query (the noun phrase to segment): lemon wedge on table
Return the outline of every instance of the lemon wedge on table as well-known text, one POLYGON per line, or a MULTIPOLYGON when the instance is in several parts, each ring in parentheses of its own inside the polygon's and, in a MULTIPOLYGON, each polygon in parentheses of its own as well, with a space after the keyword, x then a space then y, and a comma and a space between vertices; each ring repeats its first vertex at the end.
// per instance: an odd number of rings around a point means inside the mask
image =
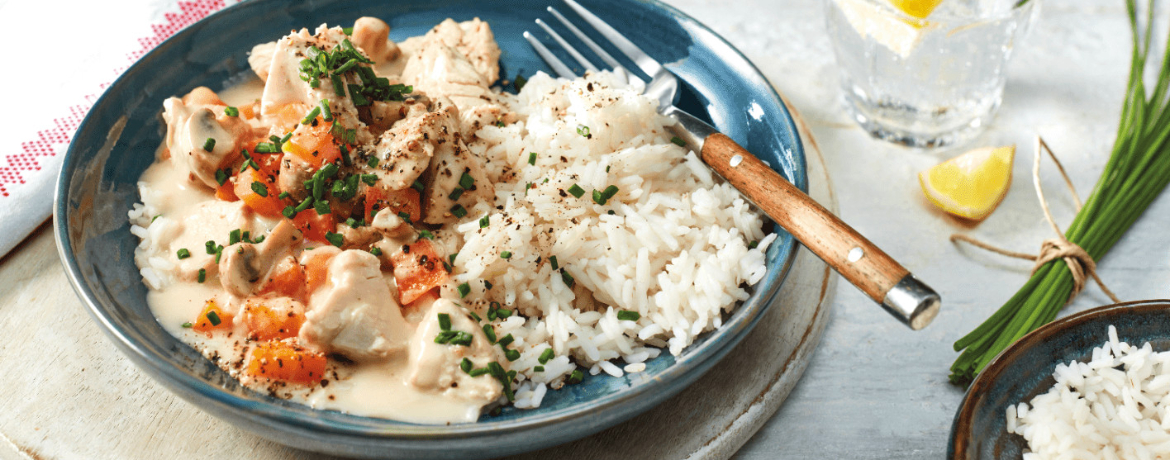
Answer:
POLYGON ((1015 149, 1015 145, 1002 147, 989 147, 972 150, 920 173, 919 178, 924 194, 932 203, 948 213, 977 221, 985 218, 997 207, 1007 193, 1011 180, 1015 149))

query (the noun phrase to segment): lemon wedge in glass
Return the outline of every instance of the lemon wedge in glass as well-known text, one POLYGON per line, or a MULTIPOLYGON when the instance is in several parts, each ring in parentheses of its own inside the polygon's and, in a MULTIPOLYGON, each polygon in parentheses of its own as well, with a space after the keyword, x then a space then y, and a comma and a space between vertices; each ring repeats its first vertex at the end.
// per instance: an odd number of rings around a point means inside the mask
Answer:
POLYGON ((889 0, 893 5, 900 10, 910 16, 921 19, 925 19, 943 0, 889 0))
POLYGON ((1015 145, 1002 147, 989 147, 972 150, 920 173, 919 178, 924 194, 935 205, 947 212, 961 217, 978 221, 988 216, 999 204, 1006 194, 1011 182, 1015 145))
POLYGON ((932 24, 917 16, 925 11, 928 15, 941 0, 892 0, 895 7, 904 12, 908 16, 902 16, 872 0, 834 0, 848 23, 863 37, 870 39, 884 46, 902 58, 907 59, 932 24))

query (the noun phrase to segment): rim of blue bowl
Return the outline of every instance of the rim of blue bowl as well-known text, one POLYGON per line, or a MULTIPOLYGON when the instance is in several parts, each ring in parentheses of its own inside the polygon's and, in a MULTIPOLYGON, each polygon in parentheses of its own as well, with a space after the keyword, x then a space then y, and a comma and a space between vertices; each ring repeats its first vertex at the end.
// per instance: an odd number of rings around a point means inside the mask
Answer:
POLYGON ((957 411, 951 427, 946 458, 958 460, 971 458, 967 455, 973 437, 979 435, 972 432, 977 403, 998 382, 1004 370, 1014 362, 1013 357, 1021 354, 1037 343, 1044 342, 1068 329, 1108 317, 1123 314, 1158 310, 1170 311, 1170 299, 1152 299, 1117 303, 1093 308, 1058 319, 1026 334, 994 357, 976 377, 968 388, 957 411))
MULTIPOLYGON (((72 251, 73 247, 67 237, 70 223, 66 205, 71 178, 66 173, 76 158, 73 140, 93 121, 88 113, 77 129, 64 158, 54 197, 54 237, 70 284, 83 302, 89 314, 116 343, 137 365, 149 368, 169 380, 161 383, 179 385, 219 404, 234 407, 271 420, 321 432, 363 437, 409 439, 437 439, 520 431, 563 423, 600 410, 617 406, 653 391, 661 390, 660 385, 680 379, 715 358, 721 358, 753 329, 770 306, 794 263, 799 243, 784 231, 768 251, 787 251, 787 256, 776 266, 770 267, 749 298, 740 304, 721 328, 707 333, 708 340, 691 346, 668 368, 654 377, 654 383, 634 385, 592 401, 521 419, 445 425, 426 425, 312 409, 313 416, 307 416, 280 405, 267 396, 254 400, 237 396, 203 380, 194 378, 179 368, 160 364, 161 357, 147 350, 112 324, 86 283, 72 251)), ((781 128, 789 133, 793 143, 790 153, 794 159, 792 183, 807 193, 807 170, 803 145, 791 114, 775 89, 754 64, 743 53, 701 22, 673 7, 656 0, 635 0, 665 11, 666 15, 686 23, 707 34, 739 60, 751 73, 744 75, 767 89, 767 94, 784 115, 781 128)), ((134 68, 194 29, 188 26, 170 37, 138 60, 107 88, 117 87, 134 68)), ((252 0, 234 4, 210 14, 198 22, 210 22, 237 9, 264 3, 270 0, 252 0)), ((96 108, 107 102, 108 90, 92 106, 96 108)))

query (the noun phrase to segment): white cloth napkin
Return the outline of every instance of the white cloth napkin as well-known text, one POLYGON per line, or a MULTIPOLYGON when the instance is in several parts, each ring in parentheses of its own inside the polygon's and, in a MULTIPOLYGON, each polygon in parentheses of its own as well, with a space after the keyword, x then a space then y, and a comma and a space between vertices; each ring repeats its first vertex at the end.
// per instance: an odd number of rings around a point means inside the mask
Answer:
POLYGON ((101 92, 138 58, 176 32, 226 5, 224 0, 124 0, 116 3, 69 0, 42 0, 36 1, 0 0, 0 28, 10 37, 25 37, 17 42, 22 55, 33 53, 39 57, 20 60, 0 75, 0 87, 6 89, 0 112, 0 179, 0 257, 8 253, 51 215, 57 178, 68 143, 88 110, 101 92))

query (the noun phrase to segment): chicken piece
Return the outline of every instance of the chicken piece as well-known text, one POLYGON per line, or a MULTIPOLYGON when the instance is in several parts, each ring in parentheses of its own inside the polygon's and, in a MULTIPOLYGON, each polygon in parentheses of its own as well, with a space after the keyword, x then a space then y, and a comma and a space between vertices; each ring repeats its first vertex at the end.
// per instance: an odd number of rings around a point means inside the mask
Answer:
POLYGON ((425 96, 415 95, 403 101, 372 101, 370 105, 358 108, 360 120, 367 124, 372 134, 379 136, 392 127, 394 123, 406 117, 408 108, 420 102, 429 106, 429 101, 425 96))
POLYGON ((489 376, 473 377, 459 367, 464 358, 468 359, 474 368, 483 368, 492 362, 507 362, 487 339, 479 324, 469 318, 466 312, 449 299, 437 299, 430 307, 429 312, 424 315, 410 344, 410 362, 406 379, 409 384, 422 390, 439 392, 447 396, 468 401, 475 401, 485 405, 501 396, 503 389, 499 381, 489 376), (450 321, 450 330, 471 334, 472 339, 469 345, 435 343, 435 339, 442 331, 438 316, 446 314, 450 321))
POLYGON ((240 297, 246 297, 254 293, 269 277, 272 270, 282 259, 291 254, 292 246, 301 240, 301 235, 292 222, 286 219, 279 222, 260 244, 240 242, 223 248, 219 268, 220 282, 227 292, 240 297))
MULTIPOLYGON (((468 138, 482 126, 502 121, 513 120, 515 116, 509 115, 497 100, 497 96, 488 87, 497 77, 499 65, 493 66, 495 74, 484 75, 469 58, 451 43, 459 43, 453 36, 463 30, 452 21, 441 24, 427 34, 407 62, 402 75, 404 82, 433 97, 447 96, 461 111, 462 133, 468 138)), ((490 45, 495 46, 494 40, 490 45)))
MULTIPOLYGON (((281 111, 291 106, 308 109, 319 105, 321 100, 329 98, 331 111, 337 123, 350 128, 365 132, 364 125, 357 119, 357 110, 349 96, 336 94, 333 86, 326 77, 316 88, 300 78, 300 61, 306 58, 309 49, 314 46, 323 52, 330 52, 347 38, 340 27, 329 28, 322 24, 313 35, 306 29, 291 33, 276 42, 261 99, 261 114, 281 118, 281 111)), ((303 116, 303 112, 297 112, 296 116, 303 116)))
POLYGON ((401 190, 411 186, 425 171, 436 151, 455 141, 451 134, 458 132, 458 112, 454 105, 445 100, 437 100, 429 109, 425 103, 419 102, 404 107, 405 118, 394 124, 391 129, 382 133, 373 153, 378 159, 377 166, 362 172, 377 174, 379 178, 379 183, 390 190, 401 190))
POLYGON ((371 17, 361 17, 355 21, 351 37, 353 44, 360 49, 378 65, 398 58, 401 54, 397 44, 388 39, 390 28, 383 20, 371 17))
POLYGON ((248 61, 249 65, 260 80, 267 80, 268 74, 277 45, 275 41, 255 45, 248 56, 248 61))
MULTIPOLYGON (((242 229, 251 230, 252 220, 242 201, 230 202, 218 200, 207 200, 199 203, 192 207, 178 219, 178 225, 152 226, 153 238, 163 250, 163 254, 173 255, 181 249, 187 249, 189 256, 177 261, 175 277, 187 281, 197 281, 199 271, 204 270, 205 279, 210 279, 218 273, 218 265, 213 254, 209 254, 203 249, 208 235, 226 235, 234 229, 242 229)), ((167 198, 177 201, 181 198, 167 198)))
MULTIPOLYGON (((426 188, 422 198, 423 222, 437 224, 457 222, 459 218, 452 213, 457 205, 469 210, 480 200, 494 200, 494 188, 487 176, 482 159, 467 148, 459 132, 446 132, 447 136, 435 142, 435 151, 423 179, 426 188), (465 187, 461 183, 465 174, 470 177, 470 187, 465 187), (457 194, 452 194, 457 189, 462 190, 457 194)), ((441 111, 443 107, 451 107, 449 101, 439 97, 435 103, 435 112, 441 111)))
POLYGON ((425 38, 439 42, 458 51, 490 85, 499 78, 499 66, 498 62, 501 52, 489 25, 477 17, 469 21, 458 23, 448 18, 433 28, 426 34, 425 38))
POLYGON ((223 111, 223 104, 215 94, 206 88, 201 87, 194 90, 182 99, 172 97, 165 100, 163 117, 167 126, 166 145, 171 160, 178 168, 189 173, 188 178, 191 182, 204 185, 213 190, 218 186, 215 176, 216 170, 223 168, 233 159, 242 146, 257 135, 243 118, 227 116, 223 111))
POLYGON ((300 331, 300 340, 323 352, 340 354, 354 361, 365 362, 382 360, 407 347, 412 329, 402 316, 389 283, 380 270, 381 263, 377 257, 363 250, 343 250, 328 261, 328 280, 314 292, 310 299, 305 322, 300 331))

